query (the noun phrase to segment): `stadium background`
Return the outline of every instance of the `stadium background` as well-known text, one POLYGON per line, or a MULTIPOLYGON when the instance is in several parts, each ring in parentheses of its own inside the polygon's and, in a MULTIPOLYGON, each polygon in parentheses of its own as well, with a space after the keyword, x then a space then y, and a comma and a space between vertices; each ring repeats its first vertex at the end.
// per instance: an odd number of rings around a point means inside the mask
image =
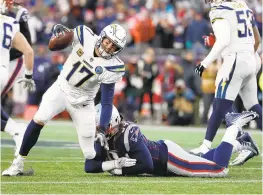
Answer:
MULTIPOLYGON (((207 35, 212 31, 208 17, 209 7, 202 1, 194 0, 68 0, 20 0, 15 1, 22 4, 29 10, 30 16, 29 23, 35 55, 34 77, 37 87, 37 92, 27 94, 20 85, 16 85, 3 100, 4 109, 13 116, 31 119, 36 111, 43 95, 46 90, 56 79, 69 52, 69 49, 58 52, 48 51, 47 46, 53 25, 59 22, 71 28, 83 24, 89 26, 97 35, 107 25, 113 23, 119 23, 128 31, 127 46, 119 56, 126 62, 126 73, 122 82, 116 84, 114 104, 124 115, 127 120, 137 120, 141 123, 153 123, 169 125, 195 125, 206 124, 214 94, 214 83, 217 70, 221 63, 220 59, 208 68, 202 79, 194 74, 194 68, 205 56, 210 50, 204 46, 202 36, 207 35)), ((249 5, 253 9, 259 30, 262 37, 262 6, 260 0, 250 0, 249 5)), ((239 99, 235 102, 237 111, 242 111, 242 103, 239 99)), ((68 113, 63 113, 55 118, 69 120, 68 113)), ((262 88, 258 87, 258 99, 262 102, 262 88)), ((258 78, 262 75, 260 70, 258 78)))

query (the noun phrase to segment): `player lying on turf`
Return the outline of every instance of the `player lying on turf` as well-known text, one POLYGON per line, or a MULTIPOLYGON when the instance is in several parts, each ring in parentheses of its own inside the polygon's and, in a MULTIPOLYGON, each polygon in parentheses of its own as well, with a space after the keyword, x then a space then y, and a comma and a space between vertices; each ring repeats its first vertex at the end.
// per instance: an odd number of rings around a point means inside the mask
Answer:
MULTIPOLYGON (((234 152, 244 149, 250 150, 254 152, 258 152, 258 148, 248 133, 245 133, 242 139, 235 140, 238 133, 244 125, 258 116, 255 112, 244 112, 240 114, 236 113, 228 113, 226 116, 227 125, 228 127, 220 145, 216 148, 209 151, 201 157, 190 154, 184 150, 177 144, 169 140, 150 141, 142 134, 138 125, 128 121, 122 121, 122 119, 116 108, 114 106, 111 121, 111 127, 107 129, 106 134, 110 149, 109 155, 98 143, 96 144, 97 156, 92 160, 86 160, 85 165, 85 171, 88 173, 96 173, 105 171, 109 171, 113 174, 118 175, 134 175, 146 173, 157 175, 177 175, 193 177, 225 177, 228 173, 228 164, 232 154, 234 152), (106 160, 106 158, 114 160, 106 160)), ((101 110, 99 105, 97 105, 96 107, 98 117, 100 114, 101 110)), ((99 117, 96 118, 97 125, 99 122, 99 117)))
POLYGON ((58 24, 53 27, 53 36, 50 41, 49 46, 50 50, 58 50, 72 45, 71 51, 57 80, 44 94, 39 108, 33 119, 29 124, 26 130, 18 156, 14 160, 12 164, 7 170, 3 171, 2 175, 7 176, 14 176, 23 174, 24 161, 31 149, 36 143, 40 134, 41 130, 47 122, 51 120, 54 116, 65 110, 70 114, 77 131, 79 143, 85 159, 92 159, 97 155, 94 146, 95 136, 96 132, 94 99, 100 87, 101 89, 101 96, 102 110, 100 118, 99 131, 99 136, 102 141, 107 143, 104 133, 109 124, 111 116, 115 83, 121 80, 125 72, 124 62, 119 59, 117 55, 124 47, 126 43, 126 32, 124 28, 117 24, 112 24, 105 27, 101 32, 99 36, 93 33, 91 29, 83 25, 78 26, 73 30, 69 29, 61 24, 58 24))

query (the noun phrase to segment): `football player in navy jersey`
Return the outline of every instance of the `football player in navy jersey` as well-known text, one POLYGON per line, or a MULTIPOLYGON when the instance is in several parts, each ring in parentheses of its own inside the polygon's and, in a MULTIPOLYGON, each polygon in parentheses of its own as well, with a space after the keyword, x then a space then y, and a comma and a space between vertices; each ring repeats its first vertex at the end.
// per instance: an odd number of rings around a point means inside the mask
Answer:
MULTIPOLYGON (((228 127, 220 145, 216 148, 209 151, 201 157, 190 154, 184 150, 177 144, 169 140, 149 141, 142 133, 138 125, 132 122, 124 121, 115 106, 113 109, 110 125, 106 132, 106 136, 108 140, 110 151, 106 151, 97 141, 96 148, 97 156, 92 160, 86 159, 85 166, 85 171, 88 173, 96 173, 108 171, 115 175, 136 175, 145 173, 162 176, 173 175, 177 175, 195 177, 225 177, 228 173, 228 164, 232 153, 244 149, 250 150, 257 153, 259 152, 257 146, 248 133, 245 133, 243 137, 236 141, 236 136, 239 130, 246 124, 258 116, 255 112, 244 112, 240 114, 236 113, 228 113, 226 116, 227 125, 228 127)), ((101 105, 97 105, 96 108, 97 113, 96 122, 99 125, 99 118, 101 110, 101 105)))

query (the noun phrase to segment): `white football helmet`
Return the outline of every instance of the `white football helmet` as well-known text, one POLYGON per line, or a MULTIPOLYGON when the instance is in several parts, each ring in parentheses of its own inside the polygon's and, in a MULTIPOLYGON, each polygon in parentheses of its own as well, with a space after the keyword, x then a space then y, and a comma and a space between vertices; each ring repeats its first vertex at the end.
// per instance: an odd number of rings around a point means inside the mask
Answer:
MULTIPOLYGON (((116 107, 113 105, 111 118, 110 121, 110 126, 113 127, 119 124, 120 124, 120 123, 122 119, 116 107)), ((101 104, 98 104, 95 106, 96 114, 95 118, 96 122, 96 126, 99 126, 100 122, 100 119, 102 107, 101 104)))
POLYGON ((127 33, 125 29, 121 26, 118 24, 112 24, 107 26, 100 32, 99 38, 96 43, 96 47, 97 47, 101 56, 102 57, 106 59, 110 59, 110 58, 118 53, 125 47, 126 43, 126 39, 127 33), (106 52, 102 45, 102 40, 105 38, 107 38, 111 40, 117 47, 118 48, 114 53, 110 54, 106 52))

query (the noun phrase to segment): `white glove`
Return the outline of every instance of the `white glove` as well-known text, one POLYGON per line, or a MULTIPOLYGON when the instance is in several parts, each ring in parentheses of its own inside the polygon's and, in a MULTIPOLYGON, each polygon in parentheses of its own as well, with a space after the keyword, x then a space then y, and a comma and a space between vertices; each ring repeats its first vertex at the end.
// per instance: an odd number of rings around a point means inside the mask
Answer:
POLYGON ((136 159, 132 159, 124 157, 123 157, 121 158, 120 158, 114 161, 115 165, 116 168, 119 169, 123 168, 124 167, 131 167, 136 165, 136 159))
POLYGON ((24 88, 28 90, 26 91, 30 91, 32 92, 36 90, 35 83, 33 79, 31 78, 26 78, 27 75, 25 75, 25 76, 19 79, 18 82, 19 83, 23 82, 24 84, 24 88))
POLYGON ((96 136, 95 141, 99 141, 102 147, 104 147, 104 149, 109 150, 108 142, 107 141, 106 136, 102 133, 98 133, 96 136))
POLYGON ((122 175, 122 169, 114 169, 108 172, 111 173, 113 175, 122 175))

